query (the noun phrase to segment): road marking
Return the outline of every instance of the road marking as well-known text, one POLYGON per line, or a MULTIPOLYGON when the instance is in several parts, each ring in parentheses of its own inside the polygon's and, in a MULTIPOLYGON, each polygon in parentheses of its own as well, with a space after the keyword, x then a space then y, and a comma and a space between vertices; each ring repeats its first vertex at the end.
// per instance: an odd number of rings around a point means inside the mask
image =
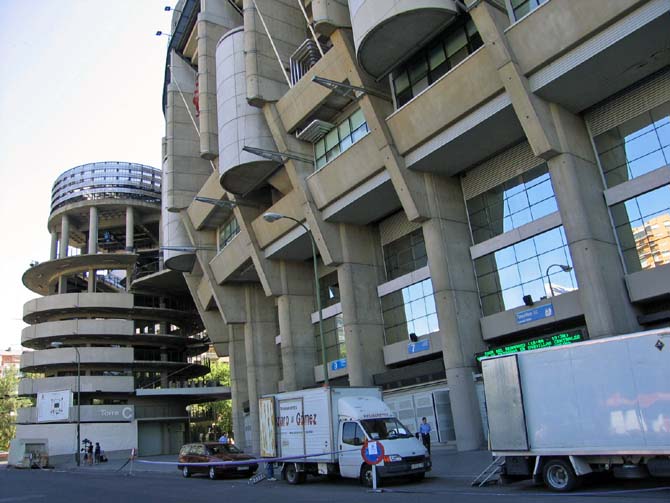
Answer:
POLYGON ((6 503, 24 501, 35 499, 43 499, 47 496, 45 495, 29 495, 25 496, 21 496, 5 498, 0 498, 0 503, 6 503))

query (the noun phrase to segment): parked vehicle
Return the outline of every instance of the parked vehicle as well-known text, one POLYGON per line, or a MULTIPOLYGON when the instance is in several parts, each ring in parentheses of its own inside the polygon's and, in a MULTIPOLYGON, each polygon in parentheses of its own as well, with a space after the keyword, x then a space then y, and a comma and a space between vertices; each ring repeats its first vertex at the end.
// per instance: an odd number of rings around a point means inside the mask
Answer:
POLYGON ((364 485, 372 486, 372 468, 363 461, 361 450, 365 441, 379 441, 383 446, 385 454, 381 463, 377 465, 377 480, 390 477, 408 476, 416 480, 422 480, 431 467, 431 461, 427 451, 421 442, 395 418, 392 412, 382 400, 380 388, 317 388, 284 393, 261 398, 259 402, 261 443, 261 457, 289 457, 310 456, 296 461, 288 460, 280 465, 284 478, 291 484, 298 484, 304 481, 307 475, 339 475, 346 478, 359 478, 364 485))
POLYGON ((202 465, 198 466, 188 465, 184 463, 203 463, 227 461, 241 461, 255 459, 244 453, 234 445, 214 442, 205 442, 203 443, 193 443, 184 445, 180 451, 178 461, 178 467, 184 477, 190 477, 192 474, 201 473, 207 474, 212 481, 222 475, 252 476, 258 468, 258 463, 243 465, 234 465, 230 466, 224 465, 202 465))
POLYGON ((664 329, 606 338, 481 360, 489 425, 490 448, 494 456, 504 456, 503 477, 532 478, 556 491, 570 491, 579 485, 582 476, 590 473, 607 471, 620 478, 670 477, 670 330, 664 329))

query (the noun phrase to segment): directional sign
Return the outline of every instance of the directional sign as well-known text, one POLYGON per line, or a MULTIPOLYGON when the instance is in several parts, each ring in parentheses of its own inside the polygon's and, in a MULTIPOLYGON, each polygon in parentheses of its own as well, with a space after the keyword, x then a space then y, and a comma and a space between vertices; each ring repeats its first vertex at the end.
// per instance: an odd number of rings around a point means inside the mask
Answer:
POLYGON ((362 457, 365 462, 370 465, 376 465, 380 463, 383 459, 384 455, 384 447, 380 442, 374 441, 370 442, 366 441, 365 442, 361 450, 362 457))

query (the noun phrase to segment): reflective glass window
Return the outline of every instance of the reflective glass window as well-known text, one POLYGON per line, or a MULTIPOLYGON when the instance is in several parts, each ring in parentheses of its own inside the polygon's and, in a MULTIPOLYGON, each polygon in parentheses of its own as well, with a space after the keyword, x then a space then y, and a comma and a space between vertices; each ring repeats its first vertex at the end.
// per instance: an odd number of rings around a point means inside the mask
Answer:
POLYGON ((422 229, 418 229, 388 244, 383 246, 384 261, 387 281, 391 280, 418 269, 427 265, 427 257, 422 229))
POLYGON ((594 141, 607 186, 612 187, 650 172, 660 167, 670 164, 670 102, 667 102, 595 137, 594 141))
MULTIPOLYGON (((339 359, 346 358, 346 347, 344 334, 343 319, 342 314, 337 315, 323 320, 323 329, 326 353, 326 362, 330 362, 339 359)), ((315 364, 318 365, 322 364, 322 353, 318 322, 313 325, 316 345, 316 357, 315 364)))
POLYGON ((315 170, 319 169, 342 153, 368 133, 369 130, 362 110, 357 109, 336 127, 326 134, 326 136, 314 144, 315 164, 315 170))
POLYGON ((549 173, 545 163, 520 175, 504 183, 466 201, 472 234, 474 243, 479 243, 538 219, 558 210, 557 204, 549 173))
POLYGON ((573 270, 565 272, 559 267, 549 267, 555 264, 572 267, 571 257, 563 227, 561 226, 479 258, 474 261, 480 296, 484 316, 514 308, 524 304, 523 297, 530 294, 535 301, 551 295, 552 288, 554 296, 578 289, 578 285, 573 270), (550 288, 547 270, 551 279, 550 288))
POLYGON ((238 221, 233 217, 228 223, 223 226, 219 228, 218 251, 220 251, 237 235, 240 231, 240 227, 238 221))
POLYGON ((610 207, 619 243, 627 272, 631 273, 644 269, 649 269, 670 263, 670 184, 610 207))
POLYGON ((427 279, 381 297, 385 334, 385 345, 409 340, 409 334, 413 333, 419 337, 439 330, 436 308, 431 279, 427 279))

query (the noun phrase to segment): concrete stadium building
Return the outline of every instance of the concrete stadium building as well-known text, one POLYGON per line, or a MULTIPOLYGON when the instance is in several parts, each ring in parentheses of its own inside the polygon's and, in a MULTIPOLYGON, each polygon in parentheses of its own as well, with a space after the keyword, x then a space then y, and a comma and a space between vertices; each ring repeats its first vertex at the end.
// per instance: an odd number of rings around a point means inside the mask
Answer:
POLYGON ((228 388, 202 385, 209 368, 199 361, 199 355, 207 350, 208 343, 182 275, 163 268, 160 244, 161 192, 161 171, 148 166, 124 162, 98 162, 75 167, 63 173, 54 183, 48 227, 51 237, 50 261, 32 264, 23 276, 23 285, 41 296, 24 304, 23 320, 30 325, 22 332, 22 345, 33 350, 22 354, 20 369, 26 376, 19 382, 19 395, 33 398, 39 404, 41 394, 59 391, 72 392, 69 414, 59 420, 41 416, 37 407, 19 409, 16 439, 48 439, 50 457, 70 455, 78 450, 76 428, 80 425, 80 438, 99 442, 109 456, 126 456, 133 447, 144 455, 175 453, 183 443, 188 425, 187 404, 230 396, 228 388))
POLYGON ((670 225, 670 4, 665 0, 254 0, 180 0, 175 7, 166 61, 163 100, 166 123, 163 165, 164 243, 188 248, 172 252, 165 264, 184 275, 203 322, 219 354, 231 358, 235 439, 253 451, 258 451, 258 396, 320 385, 382 386, 386 401, 413 431, 423 415, 433 426, 433 439, 466 450, 484 446, 486 427, 477 356, 487 350, 507 351, 510 345, 526 348, 620 334, 669 324, 670 268, 667 261, 640 259, 640 249, 652 254, 656 234, 644 225, 670 225), (313 285, 311 234, 318 254, 318 291, 313 285), (323 318, 324 358, 318 318, 323 318))

